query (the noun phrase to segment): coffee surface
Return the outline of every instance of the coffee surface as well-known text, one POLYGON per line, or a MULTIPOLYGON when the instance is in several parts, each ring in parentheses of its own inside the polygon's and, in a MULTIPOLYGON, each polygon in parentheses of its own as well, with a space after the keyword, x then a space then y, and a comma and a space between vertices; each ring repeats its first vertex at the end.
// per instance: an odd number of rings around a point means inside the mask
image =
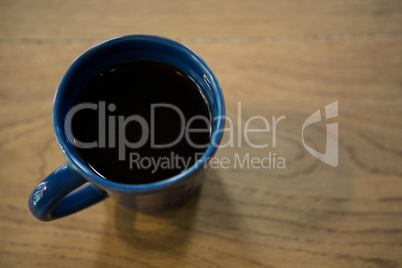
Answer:
POLYGON ((91 80, 82 91, 76 101, 76 105, 81 104, 80 108, 74 115, 71 122, 71 128, 77 153, 89 167, 107 180, 129 184, 141 184, 154 182, 169 178, 189 168, 205 151, 210 141, 211 129, 211 118, 209 106, 200 90, 199 86, 183 72, 175 67, 161 62, 139 60, 119 64, 106 69, 91 80))

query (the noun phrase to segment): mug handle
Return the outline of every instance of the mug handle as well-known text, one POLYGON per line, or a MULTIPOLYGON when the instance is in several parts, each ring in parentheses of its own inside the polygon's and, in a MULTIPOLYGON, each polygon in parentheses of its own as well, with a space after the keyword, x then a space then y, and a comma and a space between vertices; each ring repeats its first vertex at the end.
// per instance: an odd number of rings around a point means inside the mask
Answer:
POLYGON ((37 218, 42 221, 51 221, 66 216, 83 209, 100 201, 107 197, 109 195, 104 191, 90 183, 88 185, 78 188, 87 182, 84 178, 67 163, 65 163, 48 176, 34 188, 30 196, 28 202, 31 213, 37 218))

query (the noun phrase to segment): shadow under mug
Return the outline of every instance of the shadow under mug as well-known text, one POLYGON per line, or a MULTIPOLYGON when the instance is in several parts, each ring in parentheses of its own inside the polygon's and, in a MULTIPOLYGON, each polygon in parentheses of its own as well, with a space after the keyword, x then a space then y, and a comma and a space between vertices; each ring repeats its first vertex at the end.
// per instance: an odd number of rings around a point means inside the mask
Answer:
POLYGON ((145 211, 156 211, 174 206, 184 201, 201 185, 206 164, 215 152, 223 134, 225 109, 223 95, 219 84, 214 74, 202 58, 189 48, 173 40, 162 37, 150 35, 127 35, 107 40, 91 48, 78 57, 71 65, 64 75, 56 91, 53 106, 53 124, 55 136, 61 150, 68 161, 57 169, 36 186, 28 200, 30 210, 35 217, 43 221, 50 221, 70 214, 83 209, 109 196, 113 198, 120 204, 131 209, 145 211), (79 156, 75 150, 73 145, 66 136, 64 126, 64 121, 68 112, 73 106, 80 92, 91 79, 104 70, 116 64, 135 60, 152 60, 167 63, 180 69, 198 84, 206 97, 212 113, 212 133, 209 145, 205 152, 194 165, 175 176, 156 182, 145 184, 123 184, 108 180, 95 173, 79 156))

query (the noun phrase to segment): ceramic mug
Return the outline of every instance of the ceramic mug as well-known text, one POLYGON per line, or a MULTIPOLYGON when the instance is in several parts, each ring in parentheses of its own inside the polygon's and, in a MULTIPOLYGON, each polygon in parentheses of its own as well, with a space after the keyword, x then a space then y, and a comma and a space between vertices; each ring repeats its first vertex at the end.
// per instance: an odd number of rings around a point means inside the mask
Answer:
POLYGON ((36 186, 29 198, 29 207, 33 215, 41 221, 50 221, 74 213, 100 201, 109 196, 113 198, 120 204, 131 209, 145 211, 154 211, 164 209, 179 204, 189 197, 201 184, 203 180, 206 164, 215 152, 222 137, 225 111, 223 95, 219 84, 214 74, 202 58, 189 48, 173 40, 162 37, 150 35, 128 35, 107 40, 87 50, 73 62, 64 75, 56 91, 53 106, 53 124, 55 136, 61 150, 68 161, 57 169, 36 186), (206 96, 212 115, 212 132, 210 142, 205 152, 194 165, 182 172, 172 177, 156 182, 144 184, 122 184, 103 178, 88 167, 75 150, 74 146, 65 135, 64 122, 67 112, 74 106, 76 97, 88 82, 96 75, 109 67, 121 62, 140 60, 152 60, 167 63, 180 69, 196 82, 206 96))

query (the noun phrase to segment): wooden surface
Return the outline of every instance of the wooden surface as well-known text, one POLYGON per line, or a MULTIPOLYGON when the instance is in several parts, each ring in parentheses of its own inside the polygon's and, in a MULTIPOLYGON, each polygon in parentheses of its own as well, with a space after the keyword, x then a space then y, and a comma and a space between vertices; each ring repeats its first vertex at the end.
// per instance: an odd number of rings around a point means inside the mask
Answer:
MULTIPOLYGON (((385 267, 402 267, 402 1, 353 0, 325 1, 302 0, 298 1, 122 1, 2 1, 0 5, 0 230, 0 267, 385 267), (29 212, 27 202, 31 190, 49 173, 65 161, 55 141, 51 124, 52 99, 61 76, 76 57, 91 46, 110 37, 135 33, 158 34, 175 39, 189 46, 202 56, 214 71, 223 87, 228 113, 237 126, 237 104, 241 101, 243 122, 253 115, 262 115, 267 118, 287 116, 277 127, 277 148, 272 148, 271 135, 258 133, 251 135, 255 143, 269 142, 270 148, 256 149, 246 146, 218 150, 217 157, 234 160, 235 154, 263 157, 272 151, 286 160, 286 169, 229 168, 213 170, 198 193, 182 205, 172 210, 148 214, 133 212, 121 207, 109 199, 71 216, 49 223, 38 222, 29 212), (339 117, 330 122, 339 123, 339 165, 334 168, 316 159, 304 149, 301 138, 302 123, 310 114, 335 100, 339 100, 339 117)), ((306 129, 306 143, 320 152, 325 151, 326 126, 324 121, 306 129)))

